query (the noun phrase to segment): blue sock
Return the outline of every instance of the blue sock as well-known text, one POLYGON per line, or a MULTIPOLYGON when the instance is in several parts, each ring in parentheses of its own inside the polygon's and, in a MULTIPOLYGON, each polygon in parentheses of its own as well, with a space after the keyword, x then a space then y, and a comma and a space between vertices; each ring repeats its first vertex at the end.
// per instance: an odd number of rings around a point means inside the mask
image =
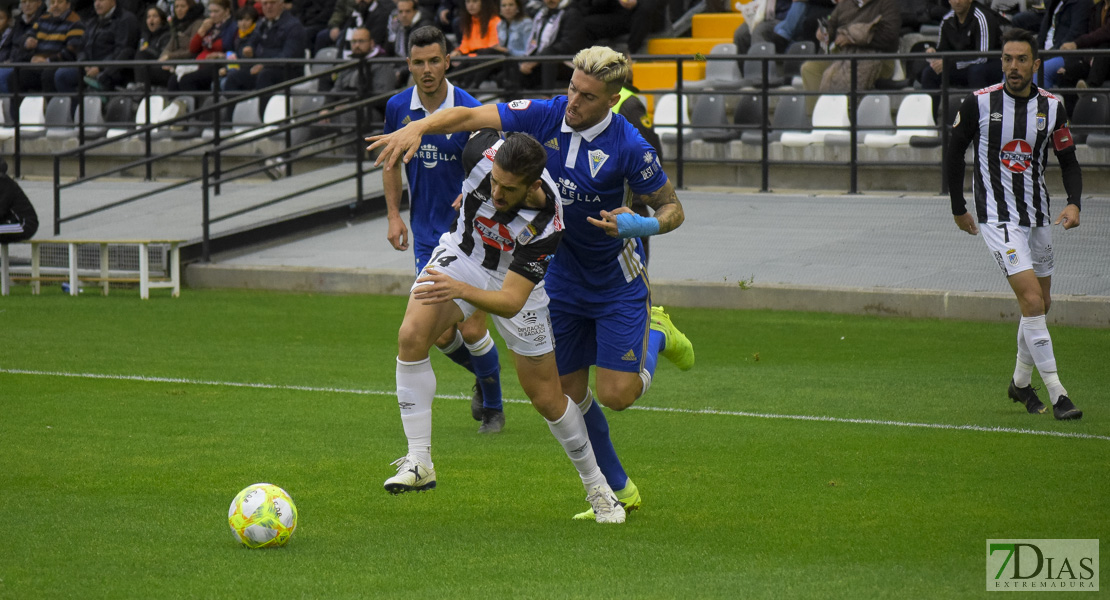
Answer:
POLYGON ((607 420, 600 405, 593 398, 589 391, 586 399, 590 402, 589 408, 583 413, 589 439, 593 448, 597 463, 607 482, 614 491, 623 489, 627 486, 628 478, 622 466, 611 441, 607 420))
POLYGON ((487 331, 486 336, 476 344, 466 344, 466 348, 469 352, 471 363, 483 396, 483 406, 488 409, 503 410, 500 380, 500 372, 499 355, 495 344, 487 331))
POLYGON ((455 339, 446 347, 440 349, 444 354, 454 362, 472 373, 476 372, 472 363, 471 354, 464 344, 461 334, 457 330, 455 339))
POLYGON ((658 354, 664 349, 666 338, 662 332, 653 329, 649 331, 647 350, 644 362, 644 368, 652 377, 656 368, 658 358, 658 354))

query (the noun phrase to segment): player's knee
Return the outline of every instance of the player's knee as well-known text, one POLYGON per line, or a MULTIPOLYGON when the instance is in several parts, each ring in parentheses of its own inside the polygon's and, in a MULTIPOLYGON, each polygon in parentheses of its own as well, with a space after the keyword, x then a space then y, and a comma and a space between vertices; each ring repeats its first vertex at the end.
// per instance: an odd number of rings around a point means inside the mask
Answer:
POLYGON ((636 400, 639 394, 639 390, 627 385, 617 385, 605 386, 599 385, 596 394, 596 399, 604 406, 612 410, 618 411, 622 411, 631 406, 636 400))
POLYGON ((401 357, 417 354, 426 353, 428 350, 428 339, 427 333, 424 328, 405 320, 402 324, 398 332, 398 352, 401 357))
POLYGON ((484 338, 487 330, 485 320, 481 320, 467 319, 459 324, 458 328, 462 335, 465 341, 472 344, 477 342, 484 338))

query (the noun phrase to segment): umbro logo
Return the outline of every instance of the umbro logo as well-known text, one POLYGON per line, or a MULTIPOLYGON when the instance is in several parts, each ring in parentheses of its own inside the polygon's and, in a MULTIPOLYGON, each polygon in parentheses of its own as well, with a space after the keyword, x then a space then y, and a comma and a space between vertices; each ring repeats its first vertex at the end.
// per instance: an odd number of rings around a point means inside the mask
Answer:
POLYGON ((1038 347, 1042 347, 1047 345, 1051 343, 1051 339, 1041 339, 1034 342, 1034 345, 1038 347))
POLYGON ((401 410, 405 410, 413 408, 415 405, 414 403, 402 401, 399 401, 398 403, 401 410))
POLYGON ((634 352, 630 348, 622 357, 621 361, 634 361, 638 360, 634 352))
POLYGON ((990 114, 990 120, 993 122, 998 122, 1002 120, 1002 114, 998 112, 997 112, 990 114))
POLYGON ((570 454, 575 454, 573 455, 581 454, 586 448, 589 444, 588 440, 580 446, 574 449, 570 450, 570 454))

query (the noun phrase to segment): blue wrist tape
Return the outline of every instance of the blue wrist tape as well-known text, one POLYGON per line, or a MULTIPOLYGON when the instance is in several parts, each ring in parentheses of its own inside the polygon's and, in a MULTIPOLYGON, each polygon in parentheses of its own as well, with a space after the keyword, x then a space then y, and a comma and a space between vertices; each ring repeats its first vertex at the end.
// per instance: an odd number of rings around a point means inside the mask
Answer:
POLYGON ((616 219, 619 237, 623 239, 638 237, 645 237, 657 234, 660 228, 658 220, 653 217, 645 217, 632 213, 623 213, 616 215, 616 219))

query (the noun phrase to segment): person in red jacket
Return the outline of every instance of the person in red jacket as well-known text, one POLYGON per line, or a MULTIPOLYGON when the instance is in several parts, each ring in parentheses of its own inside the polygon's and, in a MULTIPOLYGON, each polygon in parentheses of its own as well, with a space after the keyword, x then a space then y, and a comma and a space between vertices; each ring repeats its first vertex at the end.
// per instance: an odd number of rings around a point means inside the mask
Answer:
POLYGON ((228 52, 234 51, 238 32, 237 24, 232 17, 231 0, 210 0, 208 4, 208 15, 191 39, 189 49, 201 63, 196 71, 182 75, 178 80, 178 89, 185 91, 204 91, 211 90, 214 75, 219 66, 217 63, 206 63, 204 59, 224 59, 228 52))

